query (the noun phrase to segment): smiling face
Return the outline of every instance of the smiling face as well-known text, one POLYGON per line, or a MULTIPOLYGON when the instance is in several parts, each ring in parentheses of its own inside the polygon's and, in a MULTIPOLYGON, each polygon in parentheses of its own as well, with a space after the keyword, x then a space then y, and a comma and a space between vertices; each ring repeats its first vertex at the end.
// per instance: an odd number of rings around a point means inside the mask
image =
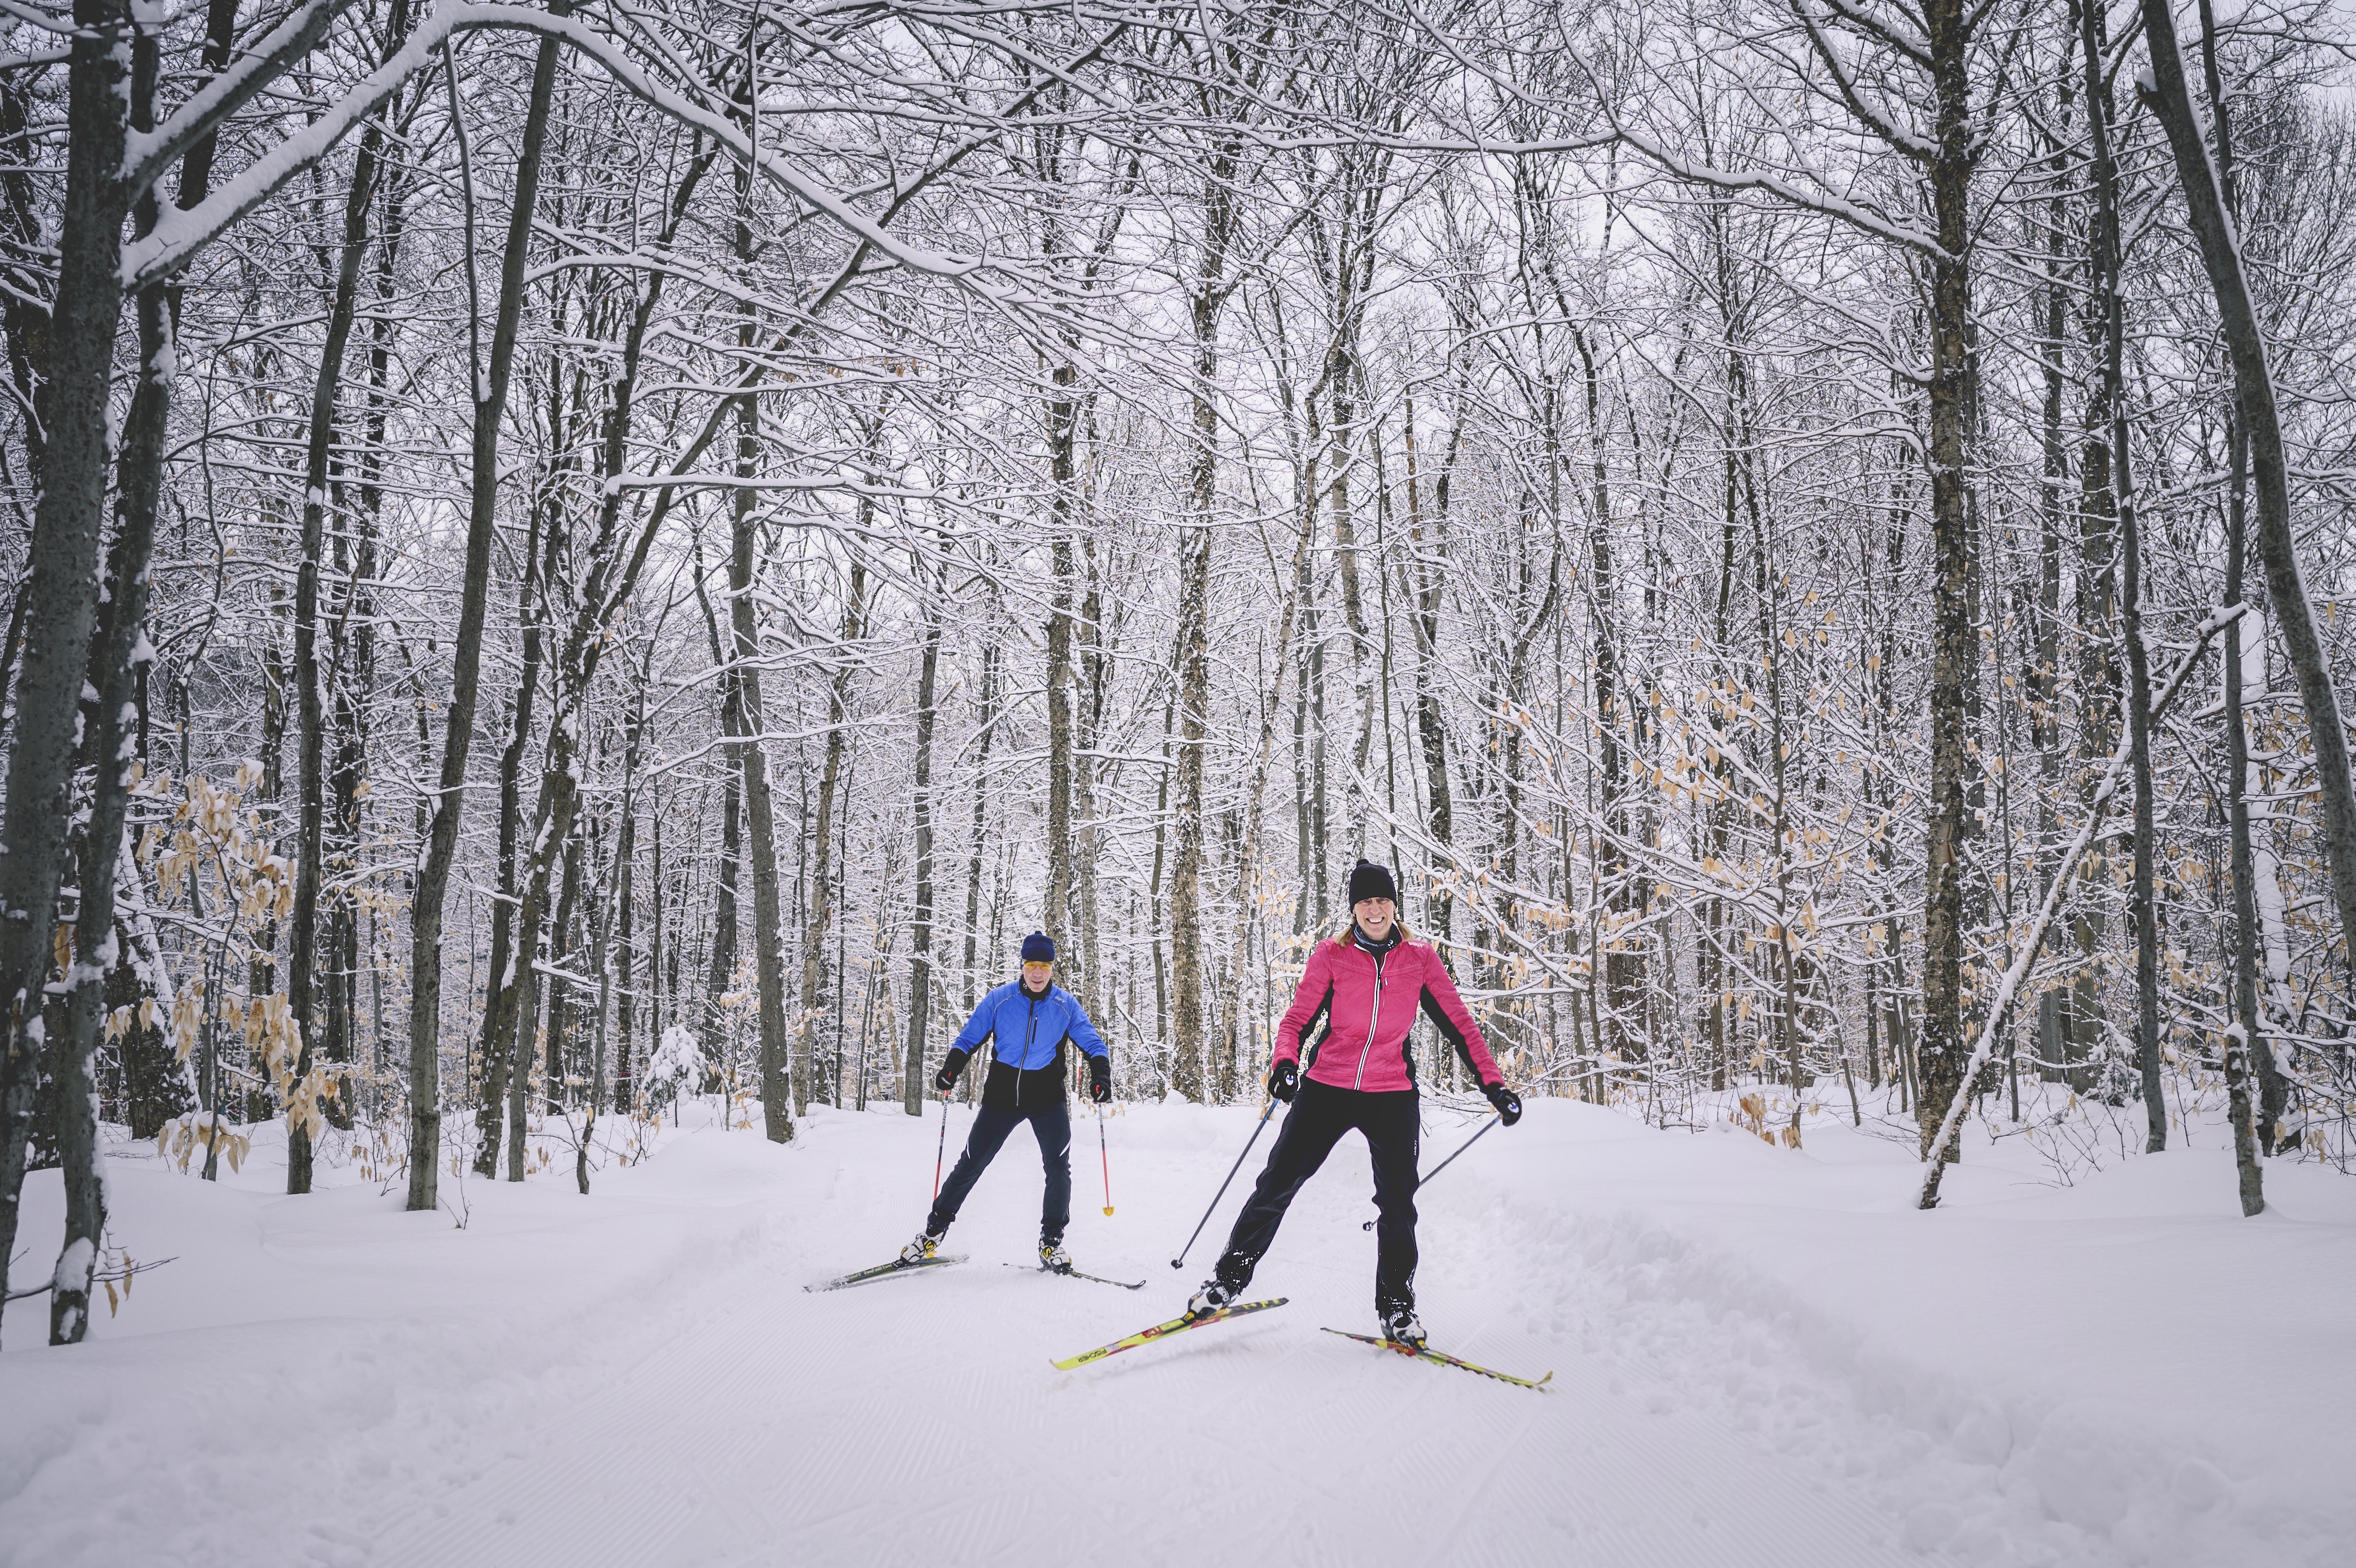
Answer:
POLYGON ((1353 907, 1354 917, 1359 929, 1374 941, 1379 942, 1388 939, 1396 919, 1396 903, 1391 898, 1378 897, 1358 901, 1353 907))
POLYGON ((1022 965, 1022 976, 1024 988, 1034 995, 1043 994, 1049 986, 1053 966, 1051 963, 1040 961, 1028 961, 1022 965))

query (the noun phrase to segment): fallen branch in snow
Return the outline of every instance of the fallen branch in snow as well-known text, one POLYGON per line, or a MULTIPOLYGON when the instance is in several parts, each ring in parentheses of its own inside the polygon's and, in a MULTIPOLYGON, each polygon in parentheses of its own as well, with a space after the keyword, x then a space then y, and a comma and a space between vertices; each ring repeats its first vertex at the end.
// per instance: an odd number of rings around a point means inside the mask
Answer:
MULTIPOLYGON (((1918 1207, 1926 1211, 1937 1206, 1939 1182, 1944 1167, 1953 1157, 1962 1118, 1971 1098, 1969 1087, 1987 1063, 1995 1040, 2006 1023, 2019 987, 2039 955, 2044 935, 2058 912, 2076 864, 2094 840, 2128 760, 2130 741, 2123 735, 2090 802, 2088 818, 2052 874, 2047 892, 2021 949, 2005 973, 1934 1140, 1918 1193, 1918 1207)), ((2238 622, 2249 608, 2245 603, 2217 608, 2199 624, 2195 641, 2153 700, 2152 721, 2158 722, 2217 632, 2238 622)))
MULTIPOLYGON (((110 1303, 110 1317, 119 1308, 121 1300, 128 1298, 133 1277, 141 1270, 151 1270, 177 1260, 177 1255, 144 1263, 134 1262, 127 1253, 123 1253, 115 1263, 103 1265, 91 1275, 91 1283, 103 1286, 110 1303), (113 1286, 118 1281, 124 1286, 119 1296, 113 1286)), ((7 1292, 0 1301, 12 1301, 48 1294, 57 1286, 55 1276, 37 1285, 7 1292)))

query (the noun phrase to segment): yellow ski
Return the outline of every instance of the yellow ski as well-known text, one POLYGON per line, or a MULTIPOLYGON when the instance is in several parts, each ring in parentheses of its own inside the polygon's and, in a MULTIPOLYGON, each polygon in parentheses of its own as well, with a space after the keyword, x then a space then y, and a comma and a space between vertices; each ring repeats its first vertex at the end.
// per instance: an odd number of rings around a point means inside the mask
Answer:
POLYGON ((1051 1363, 1057 1370, 1072 1370, 1122 1351, 1144 1345, 1183 1331, 1284 1305, 1288 1298, 1278 1298, 1238 1304, 1198 1317, 1183 1317, 1142 1330, 1106 1345, 1051 1363))
POLYGON ((1326 1328, 1324 1331, 1408 1356, 1456 1368, 1518 1386, 1537 1390, 1551 1381, 1551 1371, 1534 1381, 1510 1375, 1422 1347, 1401 1341, 1392 1340, 1326 1328))

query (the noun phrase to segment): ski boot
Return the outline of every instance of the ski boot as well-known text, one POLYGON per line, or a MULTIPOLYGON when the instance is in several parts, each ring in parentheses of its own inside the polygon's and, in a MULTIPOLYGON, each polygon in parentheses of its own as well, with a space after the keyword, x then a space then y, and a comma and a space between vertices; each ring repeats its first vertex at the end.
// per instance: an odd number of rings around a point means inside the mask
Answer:
POLYGON ((1071 1273, 1074 1261, 1064 1246, 1060 1237, 1051 1237, 1043 1233, 1040 1239, 1038 1252, 1043 1267, 1049 1271, 1063 1274, 1071 1273))
POLYGON ((1190 1299, 1187 1305, 1187 1316, 1191 1318, 1201 1318, 1231 1305, 1240 1298, 1249 1281, 1248 1265, 1239 1267, 1231 1256, 1222 1258, 1214 1275, 1190 1299))
POLYGON ((1411 1303, 1391 1303, 1378 1306, 1378 1317, 1383 1336, 1387 1340, 1420 1349, 1426 1345, 1426 1331, 1418 1318, 1411 1303))
POLYGON ((909 1244, 899 1253, 899 1262, 904 1265, 914 1265, 926 1261, 934 1256, 942 1239, 943 1233, 926 1230, 918 1232, 909 1244))

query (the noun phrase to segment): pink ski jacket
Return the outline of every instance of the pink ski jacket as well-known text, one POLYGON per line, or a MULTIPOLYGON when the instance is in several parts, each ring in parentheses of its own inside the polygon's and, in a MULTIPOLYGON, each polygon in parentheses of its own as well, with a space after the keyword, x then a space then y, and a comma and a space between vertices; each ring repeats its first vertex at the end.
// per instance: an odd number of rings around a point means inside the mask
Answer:
POLYGON ((1485 1085, 1504 1081, 1501 1072, 1437 952, 1426 944, 1400 940, 1379 955, 1363 945, 1355 927, 1344 938, 1320 943, 1314 947, 1294 999, 1279 1025, 1273 1061, 1301 1061, 1303 1037, 1323 1020, 1326 1029, 1307 1050, 1305 1076, 1332 1087, 1367 1092, 1411 1090, 1416 1083, 1407 1043, 1419 1006, 1485 1085))

